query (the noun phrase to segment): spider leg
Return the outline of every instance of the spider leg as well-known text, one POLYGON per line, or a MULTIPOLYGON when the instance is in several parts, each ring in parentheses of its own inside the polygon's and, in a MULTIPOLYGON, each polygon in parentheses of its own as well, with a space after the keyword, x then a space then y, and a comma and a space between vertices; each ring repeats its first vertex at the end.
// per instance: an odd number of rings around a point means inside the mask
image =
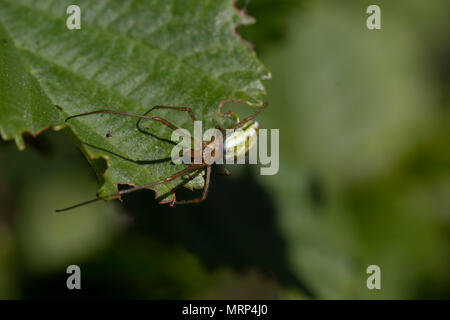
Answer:
MULTIPOLYGON (((170 204, 169 204, 172 208, 176 202, 176 196, 175 192, 179 189, 184 186, 190 181, 194 179, 203 169, 204 168, 202 168, 197 171, 194 171, 194 172, 189 179, 186 180, 188 181, 183 181, 179 184, 170 190, 167 194, 171 194, 175 196, 174 197, 170 204)), ((156 200, 159 201, 166 195, 162 195, 161 197, 156 200)))
MULTIPOLYGON (((144 113, 143 116, 145 116, 154 110, 159 109, 167 109, 171 110, 182 111, 187 112, 193 122, 197 121, 196 120, 195 116, 192 109, 187 107, 169 106, 165 106, 157 105, 155 106, 154 106, 144 113)), ((191 140, 194 144, 195 145, 196 140, 194 137, 190 137, 191 140)), ((142 119, 142 118, 138 120, 137 127, 142 119)), ((204 147, 204 145, 202 142, 202 146, 204 147)), ((150 127, 146 127, 147 129, 150 127)))
POLYGON ((143 115, 146 115, 152 111, 156 109, 167 109, 171 110, 184 111, 188 113, 193 122, 197 120, 196 119, 191 108, 186 107, 168 106, 163 106, 158 105, 154 106, 144 113, 143 115))
POLYGON ((193 173, 190 177, 185 180, 181 181, 177 186, 173 187, 170 191, 165 194, 162 195, 158 198, 156 199, 159 201, 163 199, 167 194, 175 194, 175 191, 184 186, 195 178, 203 169, 204 168, 201 168, 196 171, 193 171, 193 173))
POLYGON ((222 134, 223 134, 227 131, 220 126, 221 125, 216 125, 215 128, 216 129, 222 132, 222 134))
POLYGON ((206 198, 209 190, 210 182, 211 170, 211 166, 209 165, 207 165, 206 170, 206 177, 205 184, 203 190, 202 196, 200 198, 189 200, 176 201, 171 205, 177 205, 195 203, 199 203, 203 202, 206 198))
POLYGON ((168 177, 152 183, 140 186, 138 186, 125 190, 120 191, 114 194, 109 195, 104 198, 98 197, 94 199, 83 202, 63 209, 56 210, 56 212, 61 212, 76 208, 85 205, 101 200, 111 200, 119 198, 123 195, 128 194, 133 192, 151 187, 157 185, 169 182, 175 180, 175 179, 188 173, 205 167, 204 163, 197 165, 191 165, 184 169, 179 171, 168 177))
POLYGON ((159 122, 174 130, 178 129, 179 128, 168 121, 162 118, 158 117, 154 117, 148 116, 129 113, 112 110, 105 109, 101 109, 103 110, 100 110, 84 113, 73 115, 66 118, 65 121, 66 122, 74 118, 85 116, 102 113, 105 114, 112 114, 124 116, 137 118, 142 120, 143 119, 159 122))
POLYGON ((254 119, 262 110, 266 108, 268 104, 266 103, 264 103, 258 110, 251 115, 249 117, 245 118, 233 126, 232 129, 236 129, 241 127, 246 123, 254 119))
MULTIPOLYGON (((112 114, 124 116, 137 118, 141 120, 143 119, 158 122, 168 127, 173 130, 175 130, 179 129, 179 128, 170 122, 160 117, 147 116, 117 111, 113 110, 103 109, 101 110, 100 110, 84 113, 73 115, 66 118, 65 121, 66 122, 72 119, 79 117, 102 113, 105 114, 112 114)), ((188 136, 188 138, 193 139, 192 137, 188 136)))

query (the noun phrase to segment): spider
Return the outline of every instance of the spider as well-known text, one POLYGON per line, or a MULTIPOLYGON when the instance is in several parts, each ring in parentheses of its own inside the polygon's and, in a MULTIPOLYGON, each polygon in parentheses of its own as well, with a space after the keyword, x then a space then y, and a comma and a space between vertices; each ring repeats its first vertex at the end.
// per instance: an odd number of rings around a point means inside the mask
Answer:
MULTIPOLYGON (((61 212, 73 209, 101 200, 111 200, 120 198, 123 195, 169 182, 193 172, 195 176, 206 170, 206 176, 201 197, 189 200, 185 200, 177 201, 175 197, 170 206, 183 204, 200 203, 206 199, 210 185, 211 171, 211 164, 207 163, 204 158, 203 151, 207 148, 212 148, 213 140, 209 142, 201 142, 202 147, 202 156, 201 163, 197 164, 189 164, 186 168, 179 171, 166 178, 147 184, 120 191, 114 194, 109 195, 103 198, 98 196, 94 199, 87 201, 62 209, 55 210, 61 212)), ((230 128, 232 134, 224 135, 223 148, 223 153, 225 158, 230 157, 235 158, 247 155, 251 148, 251 144, 255 142, 257 138, 259 127, 258 122, 253 120, 267 105, 265 102, 262 106, 251 115, 240 121, 230 128)), ((193 122, 197 121, 191 108, 186 107, 166 106, 155 105, 142 115, 105 109, 73 115, 66 118, 65 122, 75 118, 80 117, 103 113, 128 117, 139 118, 138 123, 142 120, 148 120, 161 123, 172 130, 176 130, 179 128, 167 120, 157 116, 148 116, 148 114, 157 109, 166 109, 187 112, 193 122)), ((232 174, 225 168, 223 168, 226 176, 232 174)), ((179 186, 170 190, 169 194, 174 194, 175 191, 179 186)), ((215 127, 223 133, 226 131, 218 126, 215 127)), ((190 153, 192 159, 194 153, 191 148, 190 153)), ((194 137, 188 137, 195 143, 194 137)))

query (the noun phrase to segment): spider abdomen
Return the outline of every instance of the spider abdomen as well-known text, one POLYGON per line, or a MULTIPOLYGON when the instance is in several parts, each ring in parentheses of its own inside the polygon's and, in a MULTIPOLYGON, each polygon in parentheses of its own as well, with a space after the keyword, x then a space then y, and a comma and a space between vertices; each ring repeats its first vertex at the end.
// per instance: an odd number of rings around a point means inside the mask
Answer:
POLYGON ((240 158, 245 157, 249 152, 256 144, 258 135, 259 127, 259 123, 255 121, 250 121, 241 128, 235 130, 229 134, 227 132, 223 146, 223 156, 226 164, 240 158))

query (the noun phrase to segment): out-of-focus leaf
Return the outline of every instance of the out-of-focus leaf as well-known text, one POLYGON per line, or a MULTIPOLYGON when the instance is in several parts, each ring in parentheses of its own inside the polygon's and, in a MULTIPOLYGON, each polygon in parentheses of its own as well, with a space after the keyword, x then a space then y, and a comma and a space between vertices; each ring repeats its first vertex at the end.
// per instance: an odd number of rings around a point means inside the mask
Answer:
POLYGON ((340 183, 346 183, 375 176, 387 171, 423 132, 433 114, 429 105, 434 99, 432 86, 421 78, 419 68, 412 68, 422 62, 408 24, 387 10, 383 21, 390 28, 372 32, 359 20, 350 18, 364 12, 365 7, 357 2, 351 2, 341 9, 333 1, 321 1, 311 11, 293 24, 295 35, 287 57, 288 79, 286 92, 295 113, 292 117, 297 123, 297 133, 295 137, 303 158, 312 168, 340 183))
MULTIPOLYGON (((369 2, 352 1, 337 5, 334 1, 318 1, 292 21, 288 41, 283 47, 273 47, 263 58, 272 71, 275 79, 268 84, 269 104, 286 111, 281 113, 269 108, 260 117, 265 126, 280 129, 280 172, 274 177, 261 177, 260 181, 268 188, 280 213, 279 224, 288 244, 292 268, 317 296, 323 298, 390 298, 437 297, 436 284, 439 279, 448 279, 443 272, 450 262, 444 253, 449 244, 445 240, 445 226, 440 230, 445 202, 430 206, 434 199, 445 199, 448 174, 440 168, 443 179, 430 185, 429 178, 416 179, 414 168, 403 168, 404 162, 419 141, 425 137, 431 141, 437 141, 433 133, 437 124, 434 120, 439 113, 437 95, 432 79, 427 77, 425 51, 420 33, 411 32, 411 24, 424 25, 427 20, 427 10, 420 14, 417 3, 409 10, 383 1, 382 8, 383 29, 379 31, 370 31, 365 27, 364 14, 369 2), (366 286, 366 269, 369 264, 379 264, 382 270, 382 290, 368 290, 366 286), (411 192, 413 186, 422 190, 420 199, 411 192), (410 17, 411 10, 416 11, 415 20, 410 17), (422 207, 410 204, 413 199, 422 207)), ((432 168, 436 157, 432 156, 419 164, 420 168, 432 168)), ((444 11, 448 4, 441 1, 432 4, 444 11)), ((442 153, 442 144, 430 144, 431 149, 442 153)))
POLYGON ((47 172, 46 176, 38 177, 26 185, 22 191, 21 204, 19 210, 20 214, 16 222, 17 231, 20 238, 20 242, 26 268, 33 273, 46 273, 64 270, 68 265, 80 263, 108 245, 112 239, 116 229, 115 221, 108 214, 105 207, 100 204, 83 207, 75 214, 54 214, 55 199, 58 199, 58 203, 71 202, 71 194, 64 191, 75 187, 81 196, 90 197, 89 188, 82 187, 89 181, 82 178, 81 173, 63 174, 59 172, 58 176, 52 176, 47 172))
MULTIPOLYGON (((7 223, 8 230, 13 230, 12 236, 14 245, 13 252, 16 260, 21 262, 15 269, 19 278, 25 274, 38 275, 46 275, 54 272, 63 274, 68 265, 80 263, 100 252, 109 245, 117 233, 119 226, 119 222, 113 214, 111 205, 95 204, 81 208, 74 214, 58 214, 54 212, 55 207, 61 206, 73 199, 74 194, 78 197, 89 197, 95 190, 95 186, 89 183, 92 178, 88 165, 82 162, 75 148, 67 143, 60 133, 54 134, 45 133, 37 139, 42 143, 47 142, 58 149, 57 156, 42 156, 30 148, 21 152, 17 151, 13 145, 3 145, 0 155, 0 166, 9 169, 0 171, 0 183, 11 200, 6 202, 5 210, 0 214, 0 218, 7 223), (68 160, 72 164, 68 170, 67 165, 68 160), (46 137, 53 138, 46 141, 46 137)), ((7 262, 6 257, 0 265, 7 262)), ((8 245, 8 241, 3 241, 4 245, 8 245)))
POLYGON ((309 0, 237 0, 237 5, 252 16, 258 21, 257 27, 249 28, 242 27, 239 31, 240 33, 253 44, 258 52, 271 47, 271 46, 278 45, 284 41, 289 30, 288 25, 291 18, 298 11, 300 7, 304 7, 309 0))
POLYGON ((5 226, 0 223, 0 299, 10 299, 14 298, 18 295, 17 288, 17 284, 16 271, 14 267, 14 245, 12 237, 10 233, 5 226))

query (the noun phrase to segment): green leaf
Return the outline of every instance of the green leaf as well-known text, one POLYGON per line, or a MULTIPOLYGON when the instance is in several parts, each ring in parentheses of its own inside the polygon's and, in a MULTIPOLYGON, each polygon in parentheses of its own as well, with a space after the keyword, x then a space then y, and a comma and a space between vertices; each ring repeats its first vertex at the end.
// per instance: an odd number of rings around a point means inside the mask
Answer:
POLYGON ((13 45, 12 41, 5 30, 0 23, 0 128, 0 136, 5 140, 14 139, 19 149, 24 149, 25 146, 22 137, 22 132, 27 132, 35 135, 50 125, 57 123, 61 120, 49 99, 42 90, 39 84, 36 80, 26 69, 21 58, 20 54, 13 45))
MULTIPOLYGON (((14 77, 28 79, 22 86, 27 86, 30 95, 40 102, 40 108, 26 104, 34 117, 46 120, 39 127, 61 124, 57 119, 57 110, 49 111, 49 103, 63 107, 62 117, 106 108, 134 113, 142 114, 154 105, 185 106, 192 108, 197 119, 203 120, 203 128, 210 128, 218 124, 224 127, 230 126, 232 121, 218 113, 219 102, 237 98, 253 105, 261 105, 264 91, 261 81, 271 76, 253 53, 250 46, 236 35, 235 27, 252 22, 250 18, 234 8, 232 0, 172 0, 106 1, 0 0, 0 31, 13 41, 8 46, 11 53, 0 53, 0 92, 12 85, 5 72, 14 61, 22 61, 23 66, 14 71, 14 77), (81 8, 81 30, 68 30, 66 26, 66 8, 74 3, 81 8)), ((170 141, 171 131, 157 123, 143 123, 138 131, 136 119, 110 115, 94 115, 71 120, 68 124, 73 132, 74 139, 95 169, 101 183, 100 196, 116 193, 118 184, 142 185, 167 177, 185 167, 173 165, 168 159, 173 145, 170 141), (150 124, 151 129, 143 129, 150 124)), ((186 113, 174 111, 162 111, 156 113, 180 127, 192 131, 193 125, 186 113)), ((20 124, 12 126, 6 138, 17 137, 30 127, 22 124, 19 116, 5 112, 0 121, 1 129, 15 117, 20 124)), ((155 188, 160 194, 165 194, 182 180, 178 180, 155 188)), ((15 105, 7 103, 0 107, 9 111, 15 105)), ((190 186, 202 187, 202 179, 190 186)), ((12 93, 7 101, 15 99, 12 93)))

